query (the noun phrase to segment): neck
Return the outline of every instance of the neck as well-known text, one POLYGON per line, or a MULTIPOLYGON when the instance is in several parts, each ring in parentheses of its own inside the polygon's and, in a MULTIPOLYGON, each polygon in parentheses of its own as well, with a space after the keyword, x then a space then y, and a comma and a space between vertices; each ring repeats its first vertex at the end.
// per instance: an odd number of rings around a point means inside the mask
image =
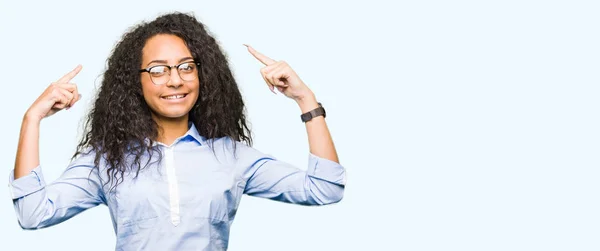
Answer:
POLYGON ((156 140, 166 145, 170 145, 178 138, 184 135, 188 130, 188 116, 180 118, 161 118, 154 116, 154 120, 158 123, 158 137, 156 140))

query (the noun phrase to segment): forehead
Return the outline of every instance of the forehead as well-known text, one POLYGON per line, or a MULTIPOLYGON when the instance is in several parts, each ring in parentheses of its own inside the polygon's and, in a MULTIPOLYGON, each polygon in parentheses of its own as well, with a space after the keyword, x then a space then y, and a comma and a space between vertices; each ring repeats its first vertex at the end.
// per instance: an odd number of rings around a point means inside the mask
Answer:
POLYGON ((142 63, 144 64, 154 60, 164 60, 170 63, 176 63, 180 59, 186 57, 191 57, 191 53, 187 47, 182 39, 174 35, 166 34, 159 34, 161 35, 156 35, 147 40, 142 51, 142 63))

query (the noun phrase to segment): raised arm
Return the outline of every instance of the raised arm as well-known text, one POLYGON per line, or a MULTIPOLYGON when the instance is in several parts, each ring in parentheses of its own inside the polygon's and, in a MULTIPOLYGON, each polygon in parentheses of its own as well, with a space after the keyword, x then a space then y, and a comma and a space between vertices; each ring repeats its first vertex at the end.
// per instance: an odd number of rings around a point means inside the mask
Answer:
POLYGON ((78 65, 76 68, 49 86, 38 98, 27 111, 23 119, 18 145, 14 170, 14 178, 17 179, 28 174, 39 165, 39 138, 40 124, 42 119, 48 117, 65 108, 67 109, 80 99, 76 85, 69 82, 78 74, 82 67, 78 65))
MULTIPOLYGON (((346 179, 345 169, 340 165, 333 141, 327 126, 324 116, 317 116, 306 122, 306 127, 310 149, 309 164, 306 171, 301 170, 287 163, 261 153, 251 148, 245 149, 242 163, 248 167, 244 173, 245 181, 244 193, 254 196, 262 197, 285 202, 307 205, 323 205, 339 202, 343 196, 346 179)), ((302 114, 320 107, 314 94, 299 77, 293 69, 284 61, 276 61, 260 53, 253 48, 246 45, 253 56, 266 66, 261 69, 261 75, 273 93, 275 87, 287 97, 292 99, 298 104, 302 114)))
MULTIPOLYGON (((276 61, 260 53, 250 46, 246 45, 250 53, 258 60, 266 66, 261 69, 261 73, 263 78, 273 93, 275 87, 287 97, 293 99, 299 106, 301 113, 306 113, 319 107, 317 100, 314 94, 308 87, 299 77, 293 69, 284 61, 276 61)), ((316 156, 330 160, 339 163, 337 153, 331 136, 325 120, 324 116, 319 116, 312 119, 306 123, 310 152, 316 156)))
POLYGON ((79 157, 71 163, 58 180, 47 185, 44 179, 39 159, 39 133, 41 120, 63 109, 70 107, 80 99, 76 86, 69 82, 81 69, 80 65, 46 89, 27 111, 24 117, 20 134, 14 169, 10 175, 9 188, 19 223, 25 229, 35 229, 42 228, 56 224, 70 218, 86 209, 106 202, 102 190, 97 168, 94 168, 94 154, 79 157))

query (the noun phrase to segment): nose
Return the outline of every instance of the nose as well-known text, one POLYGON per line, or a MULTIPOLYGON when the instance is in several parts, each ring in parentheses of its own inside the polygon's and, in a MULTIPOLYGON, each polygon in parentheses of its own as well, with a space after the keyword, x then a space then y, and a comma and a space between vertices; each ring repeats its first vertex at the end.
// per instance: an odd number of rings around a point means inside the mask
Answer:
POLYGON ((171 71, 169 75, 170 79, 171 80, 167 82, 167 86, 172 87, 181 87, 179 86, 183 85, 183 81, 179 75, 179 73, 176 67, 173 67, 169 70, 171 71))

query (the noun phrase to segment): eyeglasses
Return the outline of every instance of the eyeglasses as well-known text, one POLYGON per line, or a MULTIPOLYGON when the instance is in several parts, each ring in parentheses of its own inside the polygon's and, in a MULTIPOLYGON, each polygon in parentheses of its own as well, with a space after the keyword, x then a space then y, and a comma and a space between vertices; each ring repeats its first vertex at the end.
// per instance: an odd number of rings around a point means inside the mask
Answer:
POLYGON ((145 69, 140 69, 139 73, 148 72, 152 81, 156 85, 161 85, 165 84, 169 82, 171 78, 171 71, 173 68, 177 69, 178 74, 180 78, 184 81, 190 81, 194 80, 198 78, 198 71, 197 69, 200 63, 189 61, 188 62, 184 62, 177 65, 170 66, 166 65, 157 65, 149 67, 145 69))

